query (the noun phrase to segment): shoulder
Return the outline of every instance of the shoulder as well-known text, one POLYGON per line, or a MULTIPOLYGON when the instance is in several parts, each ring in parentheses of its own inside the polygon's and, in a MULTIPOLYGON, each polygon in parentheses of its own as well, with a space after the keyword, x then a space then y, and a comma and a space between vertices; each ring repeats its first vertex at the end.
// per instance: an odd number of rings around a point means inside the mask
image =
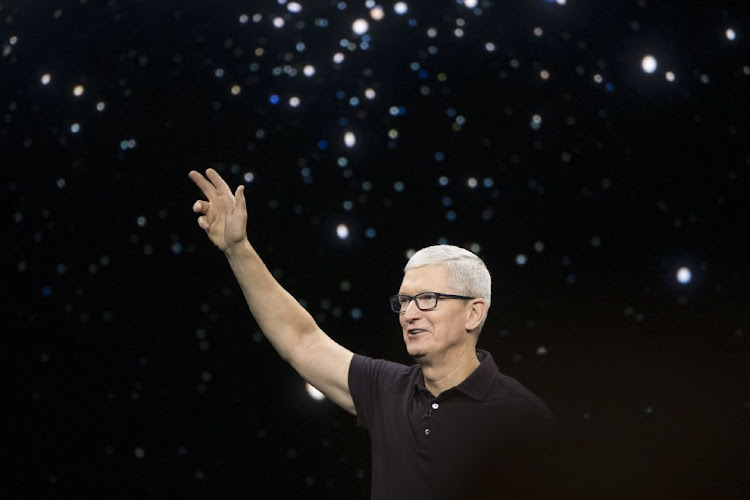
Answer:
POLYGON ((384 388, 396 384, 400 385, 412 383, 416 380, 419 369, 417 365, 410 366, 386 360, 373 358, 357 354, 354 354, 349 371, 349 375, 350 385, 372 384, 384 388))
POLYGON ((535 394, 528 389, 515 379, 498 371, 492 381, 488 395, 488 400, 500 403, 504 403, 516 405, 530 409, 547 412, 549 411, 543 401, 535 394))

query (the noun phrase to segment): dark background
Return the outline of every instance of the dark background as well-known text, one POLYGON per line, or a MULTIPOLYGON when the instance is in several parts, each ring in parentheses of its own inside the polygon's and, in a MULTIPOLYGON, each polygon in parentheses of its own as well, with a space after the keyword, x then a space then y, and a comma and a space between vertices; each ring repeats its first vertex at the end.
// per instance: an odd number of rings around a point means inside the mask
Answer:
POLYGON ((365 498, 369 496, 369 438, 343 410, 308 397, 304 383, 261 338, 225 260, 197 226, 191 205, 200 194, 186 176, 190 169, 218 168, 232 186, 245 182, 251 240, 283 285, 299 298, 334 339, 356 352, 408 363, 395 317, 385 299, 397 290, 408 252, 440 241, 468 247, 484 258, 494 277, 493 307, 479 346, 492 352, 499 366, 547 401, 572 446, 569 478, 591 498, 730 498, 748 495, 748 341, 749 94, 748 9, 744 2, 542 1, 480 2, 476 9, 451 1, 412 2, 402 16, 386 1, 382 22, 369 17, 370 4, 304 1, 298 14, 276 1, 32 1, 0 1, 0 155, 4 177, 4 278, 8 324, 3 328, 11 387, 6 405, 6 454, 12 478, 3 484, 12 497, 141 498, 365 498), (367 36, 353 35, 352 21, 369 19, 367 36), (647 53, 659 62, 653 74, 640 68, 647 53), (681 266, 692 271, 688 284, 675 278, 681 266), (358 139, 350 149, 343 140, 348 130, 358 139), (350 231, 344 239, 336 234, 340 223, 350 231), (302 73, 307 63, 317 70, 310 78, 302 73))

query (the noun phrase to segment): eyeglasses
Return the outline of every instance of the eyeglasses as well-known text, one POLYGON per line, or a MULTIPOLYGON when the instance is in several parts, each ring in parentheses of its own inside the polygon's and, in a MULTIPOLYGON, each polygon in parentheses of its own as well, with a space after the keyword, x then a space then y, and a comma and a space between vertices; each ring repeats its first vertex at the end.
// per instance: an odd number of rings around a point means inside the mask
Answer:
POLYGON ((432 310, 437 307, 439 299, 455 299, 472 300, 474 297, 441 293, 437 292, 424 292, 414 296, 402 295, 394 295, 389 298, 391 309, 396 313, 404 313, 410 302, 414 300, 418 309, 424 311, 432 310))

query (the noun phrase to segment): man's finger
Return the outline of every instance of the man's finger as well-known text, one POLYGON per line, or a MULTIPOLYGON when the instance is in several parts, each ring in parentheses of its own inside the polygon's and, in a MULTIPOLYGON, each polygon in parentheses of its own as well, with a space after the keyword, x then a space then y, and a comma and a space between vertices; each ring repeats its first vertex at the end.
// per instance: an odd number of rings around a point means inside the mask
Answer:
POLYGON ((199 213, 207 213, 210 205, 209 203, 204 201, 198 200, 198 202, 197 200, 193 206, 193 208, 194 212, 199 213))
POLYGON ((239 185, 236 190, 235 195, 235 209, 246 209, 244 193, 244 185, 239 185))
POLYGON ((212 168, 208 168, 206 171, 206 175, 216 188, 220 194, 232 194, 231 189, 221 176, 212 168))
POLYGON ((216 193, 216 189, 214 185, 201 174, 194 170, 189 173, 189 177, 201 190, 210 200, 213 198, 216 193))
POLYGON ((205 215, 200 217, 197 220, 198 224, 202 229, 206 230, 208 229, 210 224, 209 223, 207 218, 205 215))

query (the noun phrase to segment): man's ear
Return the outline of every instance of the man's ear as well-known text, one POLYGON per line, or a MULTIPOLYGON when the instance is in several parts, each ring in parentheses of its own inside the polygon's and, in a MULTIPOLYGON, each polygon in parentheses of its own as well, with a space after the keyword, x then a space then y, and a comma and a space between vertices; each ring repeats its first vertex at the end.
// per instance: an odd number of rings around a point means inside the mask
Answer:
POLYGON ((479 327, 486 316, 487 312, 487 305, 484 299, 480 298, 472 300, 470 307, 467 311, 466 320, 466 325, 465 327, 467 331, 472 331, 479 327))

